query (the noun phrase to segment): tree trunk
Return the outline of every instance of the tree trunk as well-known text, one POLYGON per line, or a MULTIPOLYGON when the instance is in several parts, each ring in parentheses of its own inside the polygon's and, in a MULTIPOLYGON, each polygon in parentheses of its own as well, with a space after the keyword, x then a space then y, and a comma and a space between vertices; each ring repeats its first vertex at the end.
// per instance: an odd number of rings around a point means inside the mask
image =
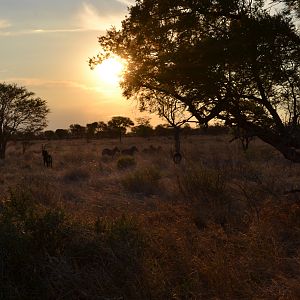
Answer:
POLYGON ((174 134, 175 142, 175 149, 176 153, 180 153, 180 128, 178 127, 174 127, 174 132, 175 130, 174 134))
POLYGON ((270 143, 269 144, 273 146, 279 151, 280 151, 285 158, 295 163, 300 163, 300 152, 295 148, 290 146, 279 144, 273 143, 275 144, 270 143))
POLYGON ((7 141, 4 139, 0 139, 0 159, 5 159, 5 154, 7 141))
POLYGON ((295 163, 300 163, 300 145, 299 140, 291 138, 287 132, 283 135, 279 133, 275 133, 265 128, 262 128, 254 124, 249 123, 244 121, 245 122, 240 122, 241 127, 254 133, 253 135, 257 136, 263 141, 272 146, 276 149, 287 159, 295 163))

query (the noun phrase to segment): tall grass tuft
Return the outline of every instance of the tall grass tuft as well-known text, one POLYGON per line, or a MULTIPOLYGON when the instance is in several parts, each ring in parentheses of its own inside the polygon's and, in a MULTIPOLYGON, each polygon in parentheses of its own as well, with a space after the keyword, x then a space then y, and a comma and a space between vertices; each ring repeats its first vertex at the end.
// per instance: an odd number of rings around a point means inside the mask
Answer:
POLYGON ((209 222, 213 222, 224 225, 228 220, 232 203, 232 199, 227 189, 227 183, 224 175, 220 170, 208 169, 202 166, 191 166, 182 170, 181 174, 178 177, 178 184, 181 192, 185 199, 195 207, 195 222, 198 227, 201 228, 205 227, 209 222))
POLYGON ((161 173, 160 172, 157 168, 151 167, 147 167, 135 171, 132 173, 126 175, 121 181, 122 184, 124 188, 128 191, 132 193, 141 194, 147 196, 155 194, 159 192, 160 190, 159 181, 161 177, 161 173))
POLYGON ((64 174, 63 179, 66 182, 78 182, 83 181, 89 179, 90 175, 88 171, 85 169, 80 168, 77 168, 69 170, 64 174))
POLYGON ((130 156, 122 156, 118 159, 117 163, 117 167, 119 170, 123 170, 134 167, 136 165, 136 161, 134 157, 130 156))
POLYGON ((139 280, 141 259, 143 255, 144 241, 143 235, 134 219, 125 216, 111 220, 104 221, 99 219, 94 227, 83 223, 75 223, 61 210, 47 208, 38 204, 29 192, 19 189, 11 190, 10 195, 2 205, 0 216, 0 260, 1 264, 0 281, 0 299, 59 299, 67 295, 71 299, 95 299, 99 297, 108 299, 125 297, 127 299, 145 299, 145 292, 139 280))

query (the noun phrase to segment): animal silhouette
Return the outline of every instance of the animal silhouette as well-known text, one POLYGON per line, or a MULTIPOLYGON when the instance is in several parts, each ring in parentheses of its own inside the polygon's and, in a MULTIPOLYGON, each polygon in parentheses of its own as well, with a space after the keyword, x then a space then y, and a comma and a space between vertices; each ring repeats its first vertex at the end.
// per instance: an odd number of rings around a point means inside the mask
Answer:
POLYGON ((46 168, 51 167, 52 169, 52 157, 48 152, 46 149, 46 148, 47 147, 42 145, 42 154, 44 166, 48 167, 46 168))
POLYGON ((113 149, 109 149, 107 148, 103 149, 102 154, 102 156, 109 156, 113 158, 117 152, 118 154, 120 151, 118 147, 114 147, 113 149))

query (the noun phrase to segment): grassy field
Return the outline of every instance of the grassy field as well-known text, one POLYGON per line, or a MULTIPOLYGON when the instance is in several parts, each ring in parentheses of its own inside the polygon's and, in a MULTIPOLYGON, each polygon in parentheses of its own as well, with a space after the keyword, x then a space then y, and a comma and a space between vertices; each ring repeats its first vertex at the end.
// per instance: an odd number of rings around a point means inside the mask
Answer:
POLYGON ((171 159, 173 140, 166 138, 124 138, 121 144, 116 140, 72 140, 47 142, 47 148, 53 157, 53 169, 43 167, 41 152, 42 141, 35 141, 22 155, 22 145, 18 143, 9 143, 6 161, 0 165, 0 299, 300 299, 300 193, 285 193, 291 190, 300 188, 299 175, 299 166, 286 160, 272 148, 258 140, 253 142, 245 154, 238 142, 228 143, 230 136, 210 136, 205 135, 182 138, 183 162, 176 166, 171 159), (140 150, 133 158, 117 155, 113 158, 100 156, 104 148, 118 146, 121 150, 134 145, 140 150), (159 153, 146 153, 141 150, 151 145, 163 147, 159 153))

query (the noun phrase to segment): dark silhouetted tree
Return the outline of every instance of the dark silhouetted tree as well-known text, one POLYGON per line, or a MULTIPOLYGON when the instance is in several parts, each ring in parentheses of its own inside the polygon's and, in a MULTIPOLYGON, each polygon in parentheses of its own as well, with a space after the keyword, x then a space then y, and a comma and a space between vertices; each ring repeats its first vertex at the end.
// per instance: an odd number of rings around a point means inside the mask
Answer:
POLYGON ((126 117, 118 116, 114 116, 116 117, 112 117, 112 118, 108 123, 108 130, 114 134, 115 133, 119 137, 120 143, 121 141, 122 135, 126 134, 126 130, 131 127, 134 126, 134 123, 130 118, 126 117))
POLYGON ((56 137, 56 135, 54 131, 52 130, 47 130, 45 131, 44 132, 44 137, 49 140, 55 139, 56 137))
POLYGON ((65 139, 69 138, 69 131, 66 129, 56 129, 55 134, 58 139, 65 139))
POLYGON ((85 127, 78 124, 73 124, 71 125, 70 126, 70 130, 72 137, 79 138, 81 138, 85 136, 86 127, 85 129, 85 127))
POLYGON ((108 129, 108 125, 104 122, 102 121, 100 121, 97 123, 96 136, 103 138, 108 137, 109 135, 108 129))
POLYGON ((269 9, 264 9, 264 1, 252 0, 181 1, 139 0, 129 9, 129 13, 123 22, 120 31, 113 28, 107 31, 107 35, 99 37, 99 42, 102 49, 97 57, 90 59, 90 65, 93 66, 99 63, 111 53, 127 60, 127 66, 121 86, 126 97, 137 99, 142 109, 152 107, 153 95, 157 95, 156 99, 171 101, 178 101, 189 115, 195 117, 199 124, 206 124, 214 119, 223 120, 226 125, 239 127, 252 132, 265 142, 273 146, 291 161, 300 162, 300 132, 299 127, 300 103, 300 38, 289 14, 279 12, 272 15, 269 9))
POLYGON ((92 122, 94 123, 86 124, 86 136, 87 140, 94 138, 95 136, 96 131, 98 127, 98 123, 96 122, 92 122))
POLYGON ((169 128, 167 124, 160 124, 156 126, 154 130, 154 134, 157 136, 167 136, 172 134, 172 130, 169 128))
POLYGON ((150 123, 150 118, 145 117, 141 117, 136 119, 138 125, 133 127, 132 129, 132 133, 137 136, 146 138, 147 137, 151 137, 149 136, 153 135, 153 128, 150 123))
POLYGON ((25 134, 31 133, 36 134, 47 126, 46 117, 49 112, 49 110, 46 105, 46 101, 36 97, 34 93, 29 91, 24 87, 17 86, 16 84, 12 84, 0 83, 0 158, 5 159, 5 154, 7 142, 15 135, 19 133, 25 134))

